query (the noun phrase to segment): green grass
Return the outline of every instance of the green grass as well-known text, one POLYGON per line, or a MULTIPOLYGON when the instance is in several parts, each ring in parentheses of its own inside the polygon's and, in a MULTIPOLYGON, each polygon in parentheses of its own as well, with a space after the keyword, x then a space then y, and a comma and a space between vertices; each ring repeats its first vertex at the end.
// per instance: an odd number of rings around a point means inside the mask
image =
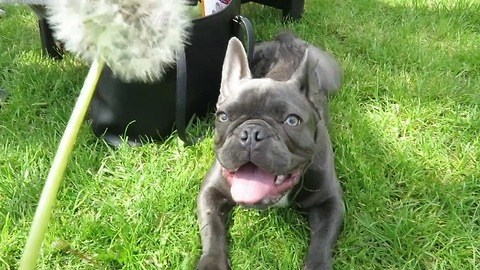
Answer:
MULTIPOLYGON (((480 269, 480 141, 480 52, 480 6, 476 1, 376 0, 308 0, 303 21, 289 25, 299 36, 334 53, 345 71, 345 80, 340 94, 331 100, 331 135, 336 155, 336 168, 344 189, 347 209, 343 233, 336 249, 335 269, 480 269)), ((211 122, 201 121, 193 128, 207 134, 206 139, 195 146, 184 147, 175 135, 164 143, 113 150, 94 138, 87 124, 83 126, 55 207, 39 261, 39 269, 192 269, 201 252, 195 210, 195 201, 201 180, 213 158, 211 122), (70 248, 61 248, 57 241, 65 242, 70 248)), ((0 110, 0 269, 16 269, 42 187, 59 140, 87 71, 87 67, 71 57, 59 62, 41 57, 39 36, 34 14, 24 7, 2 5, 8 16, 0 19, 0 86, 12 94, 0 110)), ((234 222, 230 231, 231 255, 234 269, 300 269, 307 245, 308 227, 302 216, 288 208, 259 211, 236 209, 233 214, 234 222)), ((247 3, 242 11, 253 21, 258 39, 269 39, 282 27, 278 10, 247 3)))

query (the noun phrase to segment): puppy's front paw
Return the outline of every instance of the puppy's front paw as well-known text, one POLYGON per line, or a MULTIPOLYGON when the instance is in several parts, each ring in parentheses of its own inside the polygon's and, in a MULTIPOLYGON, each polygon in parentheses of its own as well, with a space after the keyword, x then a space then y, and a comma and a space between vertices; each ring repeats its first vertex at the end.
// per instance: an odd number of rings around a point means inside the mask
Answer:
POLYGON ((200 259, 196 268, 196 270, 230 270, 231 268, 227 260, 217 256, 202 256, 200 259))

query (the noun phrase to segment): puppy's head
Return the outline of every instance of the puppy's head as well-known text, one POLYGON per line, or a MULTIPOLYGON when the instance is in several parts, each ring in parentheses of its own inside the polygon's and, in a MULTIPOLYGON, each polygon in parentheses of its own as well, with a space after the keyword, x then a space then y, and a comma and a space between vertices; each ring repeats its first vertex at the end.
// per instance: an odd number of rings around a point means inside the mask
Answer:
POLYGON ((308 50, 305 51, 298 67, 287 81, 277 81, 267 78, 253 79, 249 68, 246 54, 240 41, 234 37, 229 42, 223 67, 220 94, 217 105, 216 120, 216 129, 214 147, 218 160, 222 167, 224 177, 230 186, 232 198, 238 203, 249 206, 267 206, 275 203, 288 193, 293 187, 299 183, 301 175, 311 162, 317 150, 317 129, 323 125, 318 109, 309 97, 307 89, 308 50))

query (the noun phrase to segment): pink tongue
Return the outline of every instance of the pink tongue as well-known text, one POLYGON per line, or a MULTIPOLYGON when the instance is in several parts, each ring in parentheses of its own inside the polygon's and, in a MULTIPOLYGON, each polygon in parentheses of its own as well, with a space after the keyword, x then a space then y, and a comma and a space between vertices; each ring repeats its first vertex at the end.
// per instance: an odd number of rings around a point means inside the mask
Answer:
POLYGON ((237 172, 233 174, 231 181, 231 193, 233 200, 239 203, 253 204, 258 202, 262 200, 271 190, 275 188, 274 182, 275 180, 275 176, 263 171, 254 165, 252 164, 248 164, 241 167, 237 172))

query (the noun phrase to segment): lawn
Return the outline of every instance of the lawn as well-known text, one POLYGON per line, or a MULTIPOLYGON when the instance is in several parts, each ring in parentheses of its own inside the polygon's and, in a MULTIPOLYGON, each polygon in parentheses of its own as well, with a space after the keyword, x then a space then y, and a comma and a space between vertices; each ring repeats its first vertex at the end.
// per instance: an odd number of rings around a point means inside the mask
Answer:
MULTIPOLYGON (((304 39, 331 52, 338 58, 346 74, 340 94, 331 99, 331 121, 330 132, 334 146, 337 172, 343 187, 347 211, 343 231, 335 252, 335 269, 480 269, 480 4, 475 0, 342 0, 307 0, 304 18, 299 22, 286 25, 304 39)), ((201 252, 200 240, 196 220, 196 198, 202 178, 213 159, 213 133, 211 120, 199 120, 190 129, 205 134, 205 140, 193 146, 184 146, 175 134, 162 144, 150 144, 137 148, 124 147, 114 150, 95 138, 87 123, 83 126, 58 197, 38 264, 39 269, 192 269, 201 252)), ((60 62, 41 57, 39 36, 34 13, 24 6, 0 5, 7 17, 0 18, 0 87, 10 91, 10 97, 0 110, 0 269, 16 269, 26 240, 37 202, 53 157, 88 67, 71 56, 60 62)), ((233 269, 301 269, 308 241, 308 227, 304 218, 292 209, 276 209, 261 211, 237 209, 232 214, 234 222, 229 233, 233 269)), ((282 27, 277 10, 254 4, 245 4, 242 12, 252 20, 258 39, 268 40, 282 27)))

